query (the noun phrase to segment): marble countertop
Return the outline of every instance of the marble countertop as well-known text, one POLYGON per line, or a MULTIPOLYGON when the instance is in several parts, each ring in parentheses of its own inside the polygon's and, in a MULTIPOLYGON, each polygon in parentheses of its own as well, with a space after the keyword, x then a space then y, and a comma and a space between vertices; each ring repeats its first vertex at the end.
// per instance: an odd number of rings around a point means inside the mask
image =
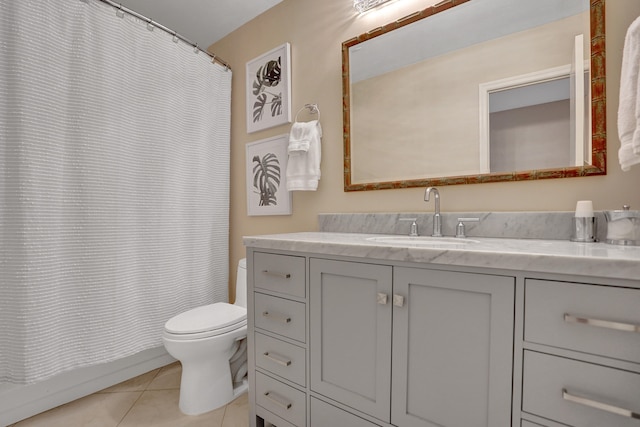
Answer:
POLYGON ((451 244, 420 246, 409 243, 403 245, 376 241, 370 239, 389 235, 354 233, 311 232, 281 234, 243 237, 245 246, 255 248, 283 250, 332 255, 457 266, 490 268, 521 271, 577 275, 616 279, 627 279, 637 281, 640 288, 640 247, 618 246, 602 243, 579 243, 562 240, 545 240, 471 237, 475 242, 464 244, 451 244))

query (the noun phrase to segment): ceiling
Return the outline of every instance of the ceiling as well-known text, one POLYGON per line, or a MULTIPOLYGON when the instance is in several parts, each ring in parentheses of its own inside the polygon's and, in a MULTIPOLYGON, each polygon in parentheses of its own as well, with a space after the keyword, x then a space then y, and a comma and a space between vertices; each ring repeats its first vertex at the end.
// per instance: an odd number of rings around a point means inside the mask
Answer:
POLYGON ((144 16, 176 32, 206 50, 209 46, 259 15, 282 1, 283 0, 114 0, 123 6, 144 16))

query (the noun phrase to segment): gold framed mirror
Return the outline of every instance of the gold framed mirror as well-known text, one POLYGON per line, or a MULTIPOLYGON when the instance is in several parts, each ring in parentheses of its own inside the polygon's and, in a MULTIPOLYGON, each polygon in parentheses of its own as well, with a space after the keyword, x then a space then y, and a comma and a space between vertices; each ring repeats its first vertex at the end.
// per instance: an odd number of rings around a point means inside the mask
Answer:
POLYGON ((575 177, 606 174, 606 125, 604 0, 448 0, 348 40, 342 43, 344 156, 344 190, 354 191, 575 177))

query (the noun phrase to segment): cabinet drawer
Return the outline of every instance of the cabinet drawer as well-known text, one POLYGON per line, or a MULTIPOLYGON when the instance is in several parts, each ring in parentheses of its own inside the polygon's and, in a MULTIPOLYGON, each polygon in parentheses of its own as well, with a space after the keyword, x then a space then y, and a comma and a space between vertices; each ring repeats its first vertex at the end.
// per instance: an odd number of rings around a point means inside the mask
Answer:
POLYGON ((256 403, 271 412, 297 426, 304 426, 306 423, 306 395, 302 392, 261 373, 256 372, 256 403))
POLYGON ((261 289, 302 298, 306 297, 306 290, 305 258, 301 257, 263 253, 258 252, 254 254, 254 288, 261 289))
POLYGON ((259 293, 255 293, 255 326, 290 338, 301 342, 305 342, 305 329, 306 321, 305 304, 285 299, 259 293))
POLYGON ((256 333, 255 338, 255 358, 257 366, 269 371, 302 386, 306 386, 306 380, 305 376, 306 370, 306 353, 305 349, 262 334, 256 333))
POLYGON ((291 423, 259 406, 255 407, 257 417, 258 415, 262 420, 263 424, 257 423, 258 426, 269 427, 299 427, 292 424, 291 423))
POLYGON ((640 329, 633 330, 640 327, 640 290, 624 288, 550 281, 526 279, 525 325, 525 340, 531 342, 640 363, 640 329))
POLYGON ((370 422, 364 419, 322 401, 312 396, 310 409, 311 427, 324 427, 337 426, 360 427, 378 427, 379 425, 370 422))
POLYGON ((639 420, 633 418, 633 413, 623 414, 613 412, 631 411, 636 414, 640 413, 640 374, 531 351, 524 351, 523 399, 523 411, 573 426, 600 426, 637 427, 639 420))

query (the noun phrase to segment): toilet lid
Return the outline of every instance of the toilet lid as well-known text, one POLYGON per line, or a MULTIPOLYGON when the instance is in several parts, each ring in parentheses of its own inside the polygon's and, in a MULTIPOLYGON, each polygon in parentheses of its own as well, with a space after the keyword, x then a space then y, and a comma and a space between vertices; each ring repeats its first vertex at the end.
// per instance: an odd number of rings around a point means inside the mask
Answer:
POLYGON ((246 308, 226 303, 215 303, 209 305, 198 307, 177 315, 167 321, 165 325, 165 331, 175 334, 190 334, 214 330, 218 329, 227 328, 235 324, 243 324, 246 320, 246 308))

